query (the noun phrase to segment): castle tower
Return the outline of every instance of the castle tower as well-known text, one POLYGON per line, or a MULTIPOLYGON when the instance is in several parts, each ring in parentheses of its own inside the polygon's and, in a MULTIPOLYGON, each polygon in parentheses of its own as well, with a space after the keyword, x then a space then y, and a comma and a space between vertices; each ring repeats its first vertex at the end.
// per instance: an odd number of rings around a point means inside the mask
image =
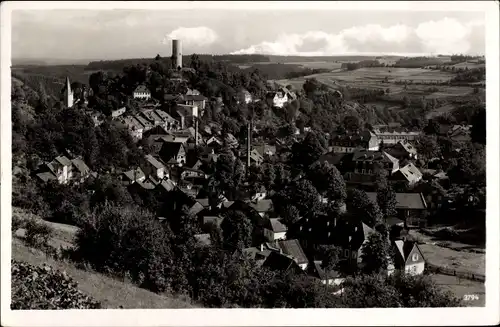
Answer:
POLYGON ((66 86, 64 94, 64 105, 69 108, 70 108, 73 106, 74 102, 74 94, 72 89, 71 88, 69 77, 67 77, 66 80, 66 86))
POLYGON ((176 69, 181 69, 182 67, 182 47, 181 40, 172 40, 172 64, 175 70, 176 69))

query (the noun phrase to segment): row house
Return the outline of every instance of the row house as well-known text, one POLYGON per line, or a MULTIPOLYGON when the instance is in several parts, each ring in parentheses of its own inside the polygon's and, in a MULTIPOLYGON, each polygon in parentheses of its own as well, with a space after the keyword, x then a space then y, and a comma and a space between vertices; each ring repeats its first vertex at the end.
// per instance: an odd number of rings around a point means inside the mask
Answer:
POLYGON ((351 153, 358 149, 372 151, 378 151, 380 142, 375 134, 367 130, 360 132, 348 132, 344 134, 339 134, 333 135, 330 139, 330 151, 334 153, 351 153))
POLYGON ((386 144, 393 144, 397 143, 401 141, 415 141, 421 136, 421 132, 411 131, 385 131, 374 129, 373 132, 377 137, 380 141, 386 144))

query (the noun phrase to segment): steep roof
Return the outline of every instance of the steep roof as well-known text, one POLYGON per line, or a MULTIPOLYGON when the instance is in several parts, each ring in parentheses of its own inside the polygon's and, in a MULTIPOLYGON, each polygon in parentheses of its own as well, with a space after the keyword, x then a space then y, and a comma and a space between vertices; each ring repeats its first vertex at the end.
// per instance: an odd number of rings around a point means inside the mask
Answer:
POLYGON ((65 156, 58 156, 53 160, 59 163, 64 166, 71 166, 72 164, 72 162, 65 156))
POLYGON ((130 181, 135 181, 138 179, 145 177, 145 175, 143 171, 139 168, 135 169, 134 171, 134 169, 127 171, 123 173, 130 181))
POLYGON ((163 119, 163 121, 173 123, 177 122, 177 120, 175 119, 170 115, 162 110, 157 109, 153 111, 157 114, 157 115, 163 119))
POLYGON ((292 257, 298 264, 302 264, 307 263, 309 262, 298 240, 294 239, 292 240, 278 241, 277 243, 279 247, 284 251, 282 252, 292 257))
POLYGON ((285 232, 287 231, 287 227, 285 225, 281 223, 279 218, 271 218, 270 220, 269 218, 271 230, 276 233, 285 232))
POLYGON ((145 154, 145 159, 152 165, 157 169, 161 169, 166 167, 165 166, 155 158, 152 155, 148 154, 146 156, 145 154))
POLYGON ((163 159, 167 161, 177 155, 183 146, 182 143, 178 142, 164 142, 160 151, 160 155, 163 159))
POLYGON ((272 251, 271 251, 264 262, 262 266, 268 268, 272 270, 276 270, 287 271, 292 268, 292 267, 297 265, 297 263, 289 256, 272 251))
POLYGON ((202 211, 204 208, 204 206, 198 202, 195 202, 191 208, 189 209, 189 213, 195 215, 202 211))
POLYGON ((85 163, 82 159, 78 158, 71 160, 73 164, 76 168, 81 174, 86 174, 90 172, 90 169, 85 163))
POLYGON ((416 166, 415 166, 410 162, 405 166, 399 169, 399 170, 404 177, 410 182, 416 182, 420 180, 423 176, 423 175, 416 166))

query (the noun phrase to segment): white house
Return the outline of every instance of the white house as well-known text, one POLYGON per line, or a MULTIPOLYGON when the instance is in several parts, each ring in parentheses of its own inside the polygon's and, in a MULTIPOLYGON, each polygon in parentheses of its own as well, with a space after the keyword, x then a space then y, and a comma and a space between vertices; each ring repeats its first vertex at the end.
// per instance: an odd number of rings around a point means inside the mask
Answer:
POLYGON ((135 140, 139 140, 142 139, 144 130, 145 127, 141 124, 139 120, 138 120, 134 117, 128 116, 130 117, 125 117, 121 119, 121 122, 126 125, 128 129, 130 134, 135 140))
POLYGON ((417 275, 423 274, 425 267, 425 260, 421 251, 417 243, 412 241, 404 240, 395 240, 394 243, 395 251, 395 255, 394 266, 396 270, 403 271, 408 274, 417 275))
POLYGON ((269 92, 267 96, 268 98, 272 100, 272 105, 275 107, 281 108, 283 107, 285 103, 287 103, 296 99, 296 95, 292 92, 285 88, 283 88, 278 91, 274 92, 269 92))
POLYGON ((269 219, 266 227, 264 230, 264 235, 269 242, 273 242, 279 240, 285 240, 286 238, 287 227, 283 224, 280 222, 278 218, 273 218, 269 219))
POLYGON ((133 98, 136 99, 146 99, 146 100, 151 98, 151 93, 147 87, 143 85, 139 85, 134 91, 133 94, 133 98))

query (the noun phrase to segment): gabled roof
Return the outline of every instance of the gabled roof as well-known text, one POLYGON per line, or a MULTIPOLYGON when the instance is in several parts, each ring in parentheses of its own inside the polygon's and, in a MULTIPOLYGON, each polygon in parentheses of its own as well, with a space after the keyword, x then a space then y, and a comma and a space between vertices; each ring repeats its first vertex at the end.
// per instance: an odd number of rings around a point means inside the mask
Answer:
POLYGON ((144 117, 150 121, 155 122, 163 122, 163 119, 153 110, 145 110, 140 113, 144 116, 144 117))
POLYGON ((403 141, 399 141, 398 144, 403 147, 404 150, 411 154, 416 154, 417 152, 416 148, 409 142, 407 141, 401 140, 403 141))
POLYGON ((136 115, 134 118, 138 120, 141 124, 142 125, 146 128, 152 128, 153 126, 153 124, 149 121, 147 120, 143 117, 139 115, 136 115))
MULTIPOLYGON (((423 196, 421 193, 396 193, 396 209, 426 209, 427 205, 423 196)), ((377 201, 377 192, 366 192, 368 198, 372 201, 377 201)))
POLYGON ((352 161, 369 161, 386 162, 391 163, 394 165, 398 164, 399 160, 395 158, 384 151, 376 151, 360 150, 356 150, 353 155, 352 161))
POLYGON ((155 189, 156 185, 152 181, 145 179, 147 180, 141 181, 136 181, 138 182, 132 185, 138 184, 136 185, 138 185, 144 189, 151 190, 155 189))
POLYGON ((168 160, 173 157, 179 153, 183 146, 183 144, 179 142, 164 142, 160 151, 160 156, 161 154, 162 159, 168 160))
POLYGON ((46 182, 50 180, 57 180, 57 178, 53 173, 49 172, 42 172, 44 173, 39 173, 35 175, 44 182, 46 182))
POLYGON ((251 202, 250 201, 249 206, 258 212, 269 212, 273 210, 273 203, 271 199, 263 199, 265 200, 260 200, 251 202))
POLYGON ((330 152, 320 156, 318 160, 320 163, 325 162, 327 162, 336 166, 340 164, 344 159, 346 160, 350 158, 352 158, 352 154, 344 153, 336 153, 330 152))
POLYGON ((420 180, 423 176, 423 175, 419 170, 418 168, 413 165, 414 164, 410 162, 405 166, 399 169, 399 170, 404 177, 410 182, 416 182, 420 180))
POLYGON ((287 231, 287 227, 285 225, 281 223, 279 218, 271 218, 270 220, 269 218, 271 230, 276 233, 285 232, 287 231))
POLYGON ((204 208, 204 206, 200 203, 199 202, 195 202, 191 208, 189 209, 189 213, 195 215, 202 211, 204 208))
POLYGON ((403 260, 405 262, 407 261, 410 255, 414 249, 416 247, 423 259, 423 254, 418 245, 416 242, 407 240, 395 240, 394 242, 397 250, 396 252, 403 260))
POLYGON ((78 158, 71 160, 73 164, 76 168, 81 174, 86 174, 90 172, 90 169, 85 163, 82 159, 78 158))
POLYGON ((58 156, 53 160, 64 166, 71 166, 72 164, 72 162, 65 156, 58 156))
POLYGON ((163 120, 163 121, 172 123, 179 122, 167 113, 161 110, 157 109, 153 111, 163 120))
POLYGON ((294 239, 292 240, 278 241, 277 243, 280 249, 282 249, 283 253, 288 255, 292 257, 298 264, 302 264, 307 263, 309 262, 298 240, 294 239))
POLYGON ((152 165, 157 169, 161 169, 166 167, 165 166, 155 158, 152 155, 148 154, 149 155, 145 155, 145 159, 152 165))
POLYGON ((337 278, 341 277, 338 271, 335 270, 331 270, 327 272, 322 268, 322 262, 320 261, 315 260, 313 264, 314 266, 314 273, 315 277, 317 277, 321 280, 328 280, 337 278))
POLYGON ((299 269, 296 262, 289 256, 284 254, 276 253, 278 252, 271 251, 264 262, 262 266, 270 269, 273 270, 288 271, 289 269, 293 269, 294 266, 299 269))
POLYGON ((159 188, 160 187, 165 190, 169 192, 174 190, 175 188, 175 184, 169 178, 168 180, 164 180, 159 184, 159 188))
POLYGON ((150 93, 149 89, 144 85, 139 85, 134 91, 134 93, 150 93))
POLYGON ((127 171, 123 173, 130 181, 135 181, 144 177, 145 177, 145 175, 143 171, 139 168, 135 169, 134 171, 134 169, 127 171))
POLYGON ((200 199, 200 198, 195 200, 199 203, 204 207, 208 207, 209 205, 209 199, 207 198, 202 198, 200 199))

